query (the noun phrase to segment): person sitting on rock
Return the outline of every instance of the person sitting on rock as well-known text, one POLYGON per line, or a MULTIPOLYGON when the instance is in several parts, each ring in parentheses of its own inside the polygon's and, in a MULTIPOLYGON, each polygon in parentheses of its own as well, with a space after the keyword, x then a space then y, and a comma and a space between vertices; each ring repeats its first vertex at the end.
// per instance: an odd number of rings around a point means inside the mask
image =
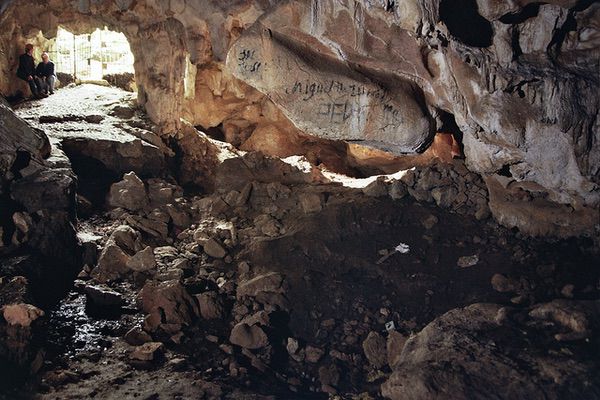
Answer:
POLYGON ((42 89, 45 94, 54 94, 54 85, 56 80, 55 69, 54 63, 50 61, 48 53, 44 52, 42 55, 42 62, 39 63, 36 69, 36 73, 37 77, 41 80, 42 85, 42 89))
POLYGON ((43 97, 41 83, 40 79, 36 76, 35 71, 35 63, 34 59, 32 55, 33 51, 33 44, 27 44, 25 48, 25 53, 20 56, 19 60, 19 64, 16 75, 21 79, 27 82, 30 88, 33 97, 43 97))

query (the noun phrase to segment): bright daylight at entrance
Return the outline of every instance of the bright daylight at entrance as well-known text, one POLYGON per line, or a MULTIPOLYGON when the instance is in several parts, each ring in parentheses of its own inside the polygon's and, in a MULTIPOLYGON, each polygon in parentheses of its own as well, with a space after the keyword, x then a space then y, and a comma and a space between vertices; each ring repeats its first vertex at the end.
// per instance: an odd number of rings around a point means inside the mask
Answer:
POLYGON ((111 31, 106 28, 96 30, 90 34, 75 35, 63 28, 59 28, 55 39, 51 42, 47 51, 54 62, 58 73, 72 74, 77 79, 84 80, 100 80, 106 75, 129 73, 134 73, 134 58, 125 35, 121 33, 111 31))

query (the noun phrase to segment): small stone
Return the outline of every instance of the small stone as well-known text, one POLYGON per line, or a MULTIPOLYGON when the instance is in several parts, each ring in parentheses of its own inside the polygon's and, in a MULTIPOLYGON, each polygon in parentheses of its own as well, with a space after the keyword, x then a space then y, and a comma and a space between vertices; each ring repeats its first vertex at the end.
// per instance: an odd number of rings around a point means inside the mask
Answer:
POLYGON ((159 358, 163 351, 164 345, 160 342, 149 342, 136 347, 131 354, 131 358, 135 360, 142 361, 153 361, 159 358))
POLYGON ((573 298, 574 296, 573 294, 575 287, 573 284, 567 284, 561 289, 561 293, 564 297, 569 298, 573 298))
POLYGON ((288 337, 286 348, 289 354, 291 355, 296 354, 299 349, 299 344, 298 340, 290 337, 289 339, 288 337))
POLYGON ((16 228, 12 238, 12 243, 16 246, 18 246, 28 241, 29 233, 33 225, 33 222, 31 218, 27 213, 15 212, 12 217, 13 222, 16 228))
POLYGON ((376 368, 379 369, 387 364, 387 357, 386 340, 378 333, 374 331, 371 331, 365 340, 362 345, 364 354, 370 363, 372 365, 376 368))
POLYGON ((4 318, 8 323, 10 325, 15 325, 23 327, 28 327, 37 319, 45 315, 44 311, 32 305, 24 303, 20 303, 16 304, 6 305, 0 309, 4 318))
POLYGON ((321 326, 325 329, 329 330, 333 328, 336 324, 335 319, 326 319, 321 322, 321 326))
POLYGON ((182 358, 176 358, 169 360, 167 364, 171 369, 176 371, 180 371, 184 369, 187 363, 186 359, 182 358))
POLYGON ((248 274, 250 271, 250 266, 248 262, 244 261, 243 261, 239 263, 238 268, 238 273, 240 276, 244 276, 248 274))
POLYGON ((422 225, 428 230, 432 229, 438 222, 439 221, 437 217, 435 215, 429 214, 425 219, 421 221, 422 225))
POLYGON ((318 372, 319 376, 319 381, 322 383, 320 384, 334 387, 338 385, 340 377, 340 373, 335 364, 331 364, 327 366, 324 365, 319 368, 318 372))
POLYGON ((229 355, 232 355, 234 352, 234 348, 230 345, 226 344, 223 344, 219 345, 219 347, 223 352, 229 355))
POLYGON ((219 338, 217 336, 211 335, 207 335, 206 338, 206 340, 212 343, 217 343, 219 342, 219 338))
POLYGON ((214 239, 210 238, 203 244, 204 252, 210 256, 214 258, 221 259, 227 255, 227 251, 225 250, 221 244, 214 239))
POLYGON ((77 276, 77 279, 83 280, 87 280, 91 278, 89 272, 88 272, 84 269, 82 269, 77 276))
POLYGON ((467 256, 463 256, 458 259, 457 264, 458 266, 462 268, 466 268, 474 266, 478 264, 479 260, 479 257, 476 253, 475 255, 467 256))
POLYGON ((183 341, 185 337, 185 334, 182 332, 178 332, 176 333, 170 337, 170 339, 173 343, 177 344, 181 344, 183 341))
POLYGON ((301 193, 299 196, 299 201, 302 208, 305 213, 310 213, 317 212, 322 210, 322 199, 320 195, 315 193, 301 193))
POLYGON ((285 291, 283 287, 284 277, 280 274, 275 272, 271 272, 266 274, 260 275, 248 281, 243 282, 238 286, 237 297, 239 299, 245 296, 255 297, 261 293, 265 292, 276 293, 284 293, 285 291))
POLYGON ((129 344, 134 346, 138 346, 148 342, 152 342, 152 337, 148 333, 144 331, 139 327, 134 327, 127 332, 124 336, 124 340, 129 344))
POLYGON ((306 361, 312 363, 316 363, 321 359, 325 352, 321 349, 310 345, 306 347, 305 352, 305 357, 306 361))
POLYGON ((509 279, 501 274, 494 274, 491 280, 492 287, 498 292, 502 293, 513 292, 518 288, 518 285, 513 282, 513 280, 509 279))

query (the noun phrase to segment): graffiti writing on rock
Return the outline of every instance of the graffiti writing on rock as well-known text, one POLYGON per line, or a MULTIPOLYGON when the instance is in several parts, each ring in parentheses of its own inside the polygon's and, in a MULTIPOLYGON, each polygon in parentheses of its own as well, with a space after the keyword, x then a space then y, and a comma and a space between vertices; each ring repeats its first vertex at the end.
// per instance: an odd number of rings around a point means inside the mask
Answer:
POLYGON ((299 96, 303 102, 313 102, 318 99, 314 96, 325 95, 339 99, 341 96, 341 101, 322 101, 323 97, 318 97, 320 101, 316 106, 316 115, 333 123, 344 123, 352 117, 360 121, 363 117, 367 108, 380 108, 385 124, 402 124, 402 115, 389 98, 385 89, 377 86, 369 86, 353 83, 346 83, 335 80, 329 80, 325 82, 320 82, 308 80, 302 81, 297 80, 290 86, 285 88, 285 93, 289 96, 299 96), (371 100, 366 104, 358 100, 365 97, 371 100))
POLYGON ((262 64, 260 61, 255 61, 255 54, 256 50, 243 49, 239 52, 237 60, 238 60, 238 66, 244 71, 253 73, 258 71, 261 68, 262 64))
POLYGON ((302 100, 307 101, 311 100, 315 95, 322 94, 344 94, 352 97, 365 96, 381 100, 385 99, 386 93, 384 89, 380 88, 372 88, 358 84, 349 84, 334 80, 330 80, 325 83, 307 80, 308 81, 295 81, 292 86, 285 89, 285 94, 296 94, 303 95, 302 100))
POLYGON ((346 101, 347 102, 341 103, 332 102, 330 103, 323 103, 319 104, 317 111, 317 115, 325 118, 334 123, 343 123, 355 114, 360 118, 361 114, 361 109, 346 101))

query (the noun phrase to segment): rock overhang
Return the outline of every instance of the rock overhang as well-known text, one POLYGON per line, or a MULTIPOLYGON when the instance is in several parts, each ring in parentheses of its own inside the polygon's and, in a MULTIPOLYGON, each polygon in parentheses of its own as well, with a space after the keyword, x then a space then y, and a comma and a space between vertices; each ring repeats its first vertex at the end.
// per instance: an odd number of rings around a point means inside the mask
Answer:
POLYGON ((376 76, 362 73, 347 60, 332 53, 330 49, 306 33, 288 29, 277 30, 266 18, 260 21, 244 33, 230 49, 227 58, 227 68, 236 77, 257 89, 278 105, 295 126, 304 132, 326 139, 354 141, 398 154, 413 153, 423 150, 431 141, 436 126, 427 110, 421 89, 411 81, 397 78, 390 81, 378 80, 376 76))

